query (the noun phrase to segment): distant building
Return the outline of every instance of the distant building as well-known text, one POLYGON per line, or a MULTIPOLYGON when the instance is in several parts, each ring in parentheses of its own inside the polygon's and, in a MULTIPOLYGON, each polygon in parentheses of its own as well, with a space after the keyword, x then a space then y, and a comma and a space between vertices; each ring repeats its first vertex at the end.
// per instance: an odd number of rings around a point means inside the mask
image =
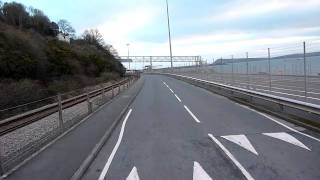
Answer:
POLYGON ((67 36, 64 37, 62 33, 59 33, 57 36, 58 40, 68 42, 66 43, 70 43, 70 38, 71 37, 67 36))

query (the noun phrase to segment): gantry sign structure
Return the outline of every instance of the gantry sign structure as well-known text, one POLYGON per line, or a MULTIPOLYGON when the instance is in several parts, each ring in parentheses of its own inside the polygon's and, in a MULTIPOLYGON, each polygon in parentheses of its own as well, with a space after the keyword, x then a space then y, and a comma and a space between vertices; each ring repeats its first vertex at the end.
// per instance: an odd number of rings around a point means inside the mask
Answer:
MULTIPOLYGON (((120 56, 119 58, 120 62, 125 63, 135 63, 135 62, 139 63, 143 63, 150 64, 149 68, 151 69, 154 67, 153 64, 153 63, 166 62, 171 62, 171 60, 170 56, 129 56, 129 59, 128 56, 120 56)), ((186 63, 193 63, 197 65, 202 65, 201 56, 172 56, 172 60, 173 62, 186 63)))

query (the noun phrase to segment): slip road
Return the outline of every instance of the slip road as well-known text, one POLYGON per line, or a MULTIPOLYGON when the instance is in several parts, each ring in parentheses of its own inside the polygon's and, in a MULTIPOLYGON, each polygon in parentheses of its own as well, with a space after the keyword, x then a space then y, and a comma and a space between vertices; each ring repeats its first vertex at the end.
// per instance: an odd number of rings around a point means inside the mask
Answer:
POLYGON ((82 179, 104 179, 117 180, 121 179, 136 180, 164 180, 180 180, 241 179, 278 179, 287 180, 302 179, 315 180, 320 179, 320 173, 318 169, 320 165, 320 145, 319 134, 293 125, 281 120, 238 104, 227 99, 181 81, 164 76, 156 75, 144 75, 145 81, 144 86, 125 116, 109 140, 102 149, 82 179))

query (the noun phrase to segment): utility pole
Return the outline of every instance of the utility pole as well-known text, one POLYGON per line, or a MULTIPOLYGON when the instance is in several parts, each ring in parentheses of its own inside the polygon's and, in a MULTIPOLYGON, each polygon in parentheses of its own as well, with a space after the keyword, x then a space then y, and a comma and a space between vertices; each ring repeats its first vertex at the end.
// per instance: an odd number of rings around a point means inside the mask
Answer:
POLYGON ((130 44, 128 43, 127 42, 128 51, 127 60, 128 58, 129 66, 129 71, 130 69, 130 65, 129 52, 129 48, 130 44))
POLYGON ((171 38, 170 23, 169 15, 169 11, 168 0, 166 0, 167 14, 167 19, 168 27, 169 41, 170 53, 171 67, 172 68, 173 68, 173 64, 172 53, 171 38))

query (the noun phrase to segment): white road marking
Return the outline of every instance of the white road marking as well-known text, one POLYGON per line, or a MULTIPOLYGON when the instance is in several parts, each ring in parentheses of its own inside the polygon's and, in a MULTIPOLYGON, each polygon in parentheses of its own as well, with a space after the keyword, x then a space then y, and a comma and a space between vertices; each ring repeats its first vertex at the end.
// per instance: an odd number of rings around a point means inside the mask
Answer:
POLYGON ((285 124, 278 121, 272 117, 268 115, 258 111, 247 106, 241 104, 235 103, 238 104, 240 106, 252 111, 257 113, 276 123, 288 129, 289 129, 289 130, 302 135, 317 141, 320 142, 320 139, 317 138, 305 133, 299 131, 286 125, 285 124))
POLYGON ((124 131, 126 124, 127 121, 132 111, 132 109, 130 109, 127 114, 122 124, 121 131, 120 129, 120 134, 118 138, 117 142, 110 155, 107 161, 107 162, 104 167, 103 170, 100 175, 98 180, 103 180, 105 177, 111 164, 114 157, 119 147, 123 137, 124 131))
POLYGON ((226 139, 238 145, 255 154, 258 155, 258 153, 250 142, 248 138, 244 135, 229 135, 227 136, 221 136, 221 137, 226 139))
POLYGON ((174 94, 178 101, 181 102, 182 102, 180 98, 175 94, 174 94))
POLYGON ((136 166, 135 168, 134 166, 130 173, 126 179, 127 180, 140 180, 137 170, 136 166))
POLYGON ((198 162, 194 161, 193 176, 193 180, 212 180, 212 179, 201 166, 198 162))
POLYGON ((185 104, 184 107, 193 118, 197 123, 200 123, 200 121, 190 110, 185 104))
POLYGON ((254 180, 254 179, 250 174, 240 163, 229 151, 229 150, 225 148, 219 140, 215 138, 212 134, 208 134, 209 137, 221 148, 224 152, 232 161, 240 170, 246 178, 248 180, 254 180))
POLYGON ((263 135, 269 136, 275 138, 292 144, 303 148, 308 150, 311 151, 310 149, 297 139, 291 135, 285 132, 280 132, 278 133, 263 133, 263 135))

